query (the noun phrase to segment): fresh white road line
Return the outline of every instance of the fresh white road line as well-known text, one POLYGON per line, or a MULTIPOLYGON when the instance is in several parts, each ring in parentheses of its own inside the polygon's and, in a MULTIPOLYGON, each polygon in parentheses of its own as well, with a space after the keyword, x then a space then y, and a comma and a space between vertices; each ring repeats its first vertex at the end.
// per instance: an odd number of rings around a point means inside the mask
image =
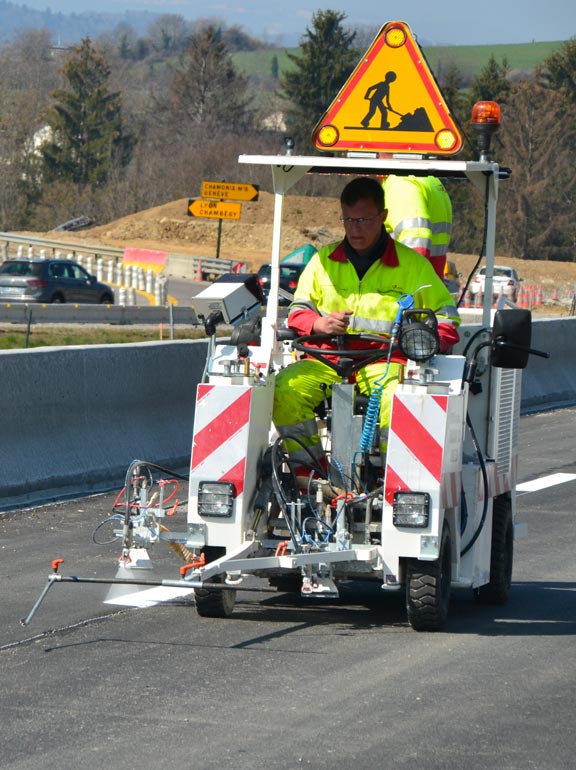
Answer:
MULTIPOLYGON (((143 608, 151 607, 157 604, 193 594, 193 589, 160 586, 124 593, 127 586, 123 585, 116 595, 109 596, 104 603, 114 605, 143 608)), ((556 473, 526 482, 517 485, 517 491, 523 493, 535 492, 549 487, 576 480, 576 474, 562 473, 556 473)), ((116 593, 111 590, 111 594, 116 593)))
MULTIPOLYGON (((156 604, 187 596, 193 593, 193 589, 179 588, 173 587, 159 586, 138 591, 112 596, 106 599, 103 603, 123 606, 143 608, 155 606, 156 604)), ((121 587, 126 588, 126 586, 121 587)))
POLYGON ((576 480, 576 474, 562 473, 556 473, 516 485, 516 491, 525 493, 538 491, 549 487, 576 480))

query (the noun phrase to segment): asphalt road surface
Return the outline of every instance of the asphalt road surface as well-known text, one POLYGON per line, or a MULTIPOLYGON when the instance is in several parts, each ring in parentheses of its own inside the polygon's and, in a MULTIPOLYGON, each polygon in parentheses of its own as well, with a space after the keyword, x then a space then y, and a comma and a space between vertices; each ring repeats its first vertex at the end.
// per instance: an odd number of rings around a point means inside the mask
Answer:
MULTIPOLYGON (((96 546, 91 536, 111 508, 114 495, 100 496, 4 515, 0 520, 0 667, 0 767, 4 770, 123 770, 173 768, 184 770, 375 770, 572 770, 576 765, 576 656, 573 649, 576 630, 576 445, 576 411, 566 410, 521 419, 521 483, 543 478, 542 485, 520 486, 519 520, 528 524, 528 537, 517 541, 512 600, 503 609, 477 606, 469 592, 454 592, 446 632, 416 634, 407 624, 402 599, 350 589, 337 601, 306 604, 283 593, 240 593, 232 619, 199 619, 188 596, 147 608, 130 608, 101 603, 108 589, 100 585, 54 584, 30 626, 20 625, 46 583, 52 558, 65 558, 62 575, 111 576, 116 572, 117 546, 96 546)), ((153 575, 176 578, 180 561, 163 546, 153 575)))

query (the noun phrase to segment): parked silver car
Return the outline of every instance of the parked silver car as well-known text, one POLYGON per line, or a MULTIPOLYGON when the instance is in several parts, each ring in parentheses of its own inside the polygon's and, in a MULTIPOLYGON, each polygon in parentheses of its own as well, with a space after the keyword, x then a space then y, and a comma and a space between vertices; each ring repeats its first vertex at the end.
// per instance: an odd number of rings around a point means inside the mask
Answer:
POLYGON ((77 303, 114 304, 114 290, 109 286, 100 282, 84 268, 76 262, 65 259, 19 258, 5 261, 0 266, 0 302, 21 303, 25 302, 44 303, 77 303))
MULTIPOLYGON (((495 265, 493 275, 493 284, 492 293, 497 296, 502 294, 515 302, 517 299, 519 286, 522 279, 518 277, 516 270, 512 267, 495 265)), ((482 267, 473 280, 470 287, 473 294, 484 293, 485 289, 486 267, 482 267)))

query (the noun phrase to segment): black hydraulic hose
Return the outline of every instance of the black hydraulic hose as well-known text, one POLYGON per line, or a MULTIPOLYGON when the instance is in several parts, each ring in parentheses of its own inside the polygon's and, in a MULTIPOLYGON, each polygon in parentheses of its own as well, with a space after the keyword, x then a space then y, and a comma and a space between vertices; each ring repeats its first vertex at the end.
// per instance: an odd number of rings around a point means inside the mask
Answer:
POLYGON ((466 423, 470 431, 473 443, 476 450, 481 470, 484 488, 484 500, 482 516, 478 527, 470 541, 462 550, 460 554, 461 558, 470 550, 480 535, 484 527, 488 510, 488 480, 485 462, 469 414, 466 415, 466 423))
POLYGON ((488 174, 486 177, 486 184, 484 206, 484 225, 482 243, 478 259, 468 276, 466 283, 457 302, 457 307, 458 309, 461 305, 468 289, 472 277, 477 271, 485 254, 487 238, 488 216, 489 183, 490 183, 488 174))

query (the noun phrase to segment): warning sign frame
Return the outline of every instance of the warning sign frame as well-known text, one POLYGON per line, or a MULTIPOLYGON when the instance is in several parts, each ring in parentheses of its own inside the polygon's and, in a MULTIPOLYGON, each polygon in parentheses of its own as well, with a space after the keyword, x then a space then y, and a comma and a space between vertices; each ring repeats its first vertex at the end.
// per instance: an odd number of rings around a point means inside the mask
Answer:
POLYGON ((312 137, 317 149, 327 151, 375 151, 379 153, 411 153, 425 155, 455 155, 462 147, 462 137, 430 69, 407 24, 396 21, 384 25, 363 57, 330 106, 313 130, 312 137))

